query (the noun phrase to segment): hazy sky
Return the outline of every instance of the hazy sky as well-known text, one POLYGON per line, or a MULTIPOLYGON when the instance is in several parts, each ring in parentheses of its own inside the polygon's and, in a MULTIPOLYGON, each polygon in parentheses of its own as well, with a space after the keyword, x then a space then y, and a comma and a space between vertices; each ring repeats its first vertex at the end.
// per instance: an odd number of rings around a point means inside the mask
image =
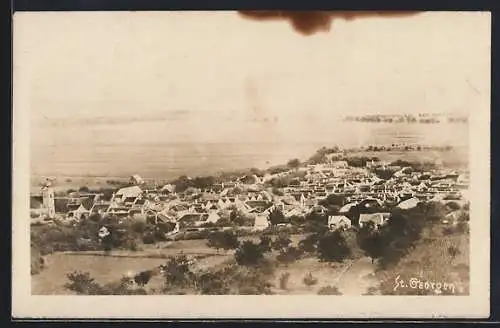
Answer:
MULTIPOLYGON (((288 21, 257 21, 243 18, 235 12, 43 12, 39 13, 16 13, 14 20, 14 105, 29 109, 32 171, 108 172, 123 171, 139 171, 149 165, 167 170, 174 167, 219 165, 223 157, 227 166, 236 165, 234 156, 239 156, 240 165, 256 165, 257 159, 252 162, 240 146, 243 141, 266 143, 266 147, 252 147, 249 151, 263 161, 272 157, 305 156, 317 146, 306 145, 300 154, 300 143, 362 143, 371 140, 370 132, 334 123, 335 117, 348 114, 470 111, 488 108, 490 81, 490 18, 488 13, 436 12, 390 18, 368 17, 351 20, 335 19, 329 32, 322 31, 307 36, 296 32, 288 21), (214 151, 210 143, 233 143, 214 151), (178 148, 167 145, 177 141, 186 146, 178 148), (151 144, 161 144, 160 148, 143 148, 151 144)), ((421 131, 420 135, 436 141, 465 137, 437 128, 438 134, 421 131)))
POLYGON ((250 110, 273 113, 313 111, 322 112, 376 112, 449 111, 467 109, 467 95, 474 91, 471 86, 480 89, 490 82, 484 80, 484 73, 489 67, 489 21, 483 13, 464 13, 436 12, 398 18, 367 18, 351 21, 335 20, 330 32, 304 36, 297 33, 284 21, 257 22, 243 19, 234 12, 95 12, 81 13, 16 13, 15 31, 25 57, 18 60, 30 70, 30 86, 33 114, 49 118, 74 116, 91 117, 113 115, 136 115, 138 110, 145 114, 168 111, 220 111, 243 112, 250 110))
MULTIPOLYGON (((473 110, 485 97, 489 88, 490 25, 489 14, 477 12, 436 12, 392 18, 365 18, 348 21, 340 19, 334 21, 331 30, 306 36, 298 33, 285 21, 257 21, 245 19, 233 12, 55 12, 51 13, 15 13, 14 24, 16 89, 21 90, 31 111, 32 132, 37 142, 52 134, 60 142, 76 138, 68 123, 96 126, 106 124, 117 130, 131 122, 155 122, 162 120, 179 123, 177 129, 198 131, 208 122, 215 122, 211 134, 215 138, 225 138, 245 129, 235 124, 227 124, 228 118, 280 122, 272 129, 282 131, 281 138, 287 138, 297 126, 309 121, 312 131, 318 130, 312 122, 324 122, 338 115, 363 113, 440 112, 473 110), (45 130, 44 125, 64 127, 58 134, 45 130)), ((131 138, 122 128, 123 137, 131 138)))

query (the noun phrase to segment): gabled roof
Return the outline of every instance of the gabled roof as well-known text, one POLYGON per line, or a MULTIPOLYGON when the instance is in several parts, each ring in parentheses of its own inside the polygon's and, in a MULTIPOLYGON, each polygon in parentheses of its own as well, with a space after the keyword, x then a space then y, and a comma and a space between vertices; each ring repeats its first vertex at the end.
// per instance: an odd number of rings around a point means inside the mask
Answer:
POLYGON ((360 223, 365 222, 369 222, 369 221, 373 222, 377 224, 381 224, 388 218, 390 214, 388 213, 374 213, 370 214, 361 214, 359 218, 359 221, 360 223))
POLYGON ((91 209, 94 203, 93 199, 87 198, 82 200, 81 205, 85 208, 83 209, 89 210, 91 209))
POLYGON ((345 222, 349 222, 347 223, 351 224, 351 220, 345 216, 341 215, 335 215, 333 216, 329 216, 328 219, 328 223, 329 225, 333 224, 337 224, 344 221, 345 222))
POLYGON ((358 204, 355 202, 351 202, 353 203, 349 203, 340 208, 339 213, 348 213, 352 207, 356 206, 358 204))
POLYGON ((201 197, 202 200, 207 201, 216 201, 220 198, 217 195, 209 193, 204 193, 201 197))
POLYGON ((403 201, 396 206, 400 208, 403 209, 409 209, 417 206, 420 202, 421 201, 417 198, 414 197, 403 201))
POLYGON ((117 196, 128 197, 135 197, 139 196, 142 192, 142 189, 138 186, 130 186, 132 187, 127 187, 119 189, 116 194, 117 196))
POLYGON ((208 218, 208 214, 203 213, 187 213, 179 217, 178 221, 185 221, 190 222, 199 221, 205 214, 208 218))

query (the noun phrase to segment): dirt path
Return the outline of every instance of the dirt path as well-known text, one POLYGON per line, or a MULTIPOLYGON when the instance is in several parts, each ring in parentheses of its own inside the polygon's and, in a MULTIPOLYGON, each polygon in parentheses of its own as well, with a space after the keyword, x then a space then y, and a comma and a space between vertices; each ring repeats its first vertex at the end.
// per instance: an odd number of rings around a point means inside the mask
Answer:
POLYGON ((375 287, 379 282, 371 275, 375 270, 375 264, 371 264, 371 259, 367 257, 364 257, 355 261, 342 272, 340 274, 337 281, 337 286, 343 295, 358 296, 363 295, 367 291, 369 287, 375 287))

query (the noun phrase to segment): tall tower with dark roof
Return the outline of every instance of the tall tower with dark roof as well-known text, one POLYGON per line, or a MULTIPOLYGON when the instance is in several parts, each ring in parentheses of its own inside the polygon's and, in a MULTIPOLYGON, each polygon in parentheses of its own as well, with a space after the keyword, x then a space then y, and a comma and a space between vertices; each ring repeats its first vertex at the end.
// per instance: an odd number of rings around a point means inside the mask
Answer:
POLYGON ((47 181, 42 185, 41 192, 42 190, 43 206, 46 210, 47 208, 49 218, 54 218, 55 216, 55 208, 54 191, 51 185, 51 181, 47 181))

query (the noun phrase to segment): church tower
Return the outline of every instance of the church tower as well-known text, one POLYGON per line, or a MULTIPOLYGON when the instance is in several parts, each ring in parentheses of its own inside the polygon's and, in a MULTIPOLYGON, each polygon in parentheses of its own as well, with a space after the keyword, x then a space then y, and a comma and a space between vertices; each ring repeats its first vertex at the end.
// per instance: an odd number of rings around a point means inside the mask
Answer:
POLYGON ((42 187, 43 207, 48 210, 48 215, 51 219, 55 217, 55 208, 54 191, 50 183, 45 183, 42 187))

